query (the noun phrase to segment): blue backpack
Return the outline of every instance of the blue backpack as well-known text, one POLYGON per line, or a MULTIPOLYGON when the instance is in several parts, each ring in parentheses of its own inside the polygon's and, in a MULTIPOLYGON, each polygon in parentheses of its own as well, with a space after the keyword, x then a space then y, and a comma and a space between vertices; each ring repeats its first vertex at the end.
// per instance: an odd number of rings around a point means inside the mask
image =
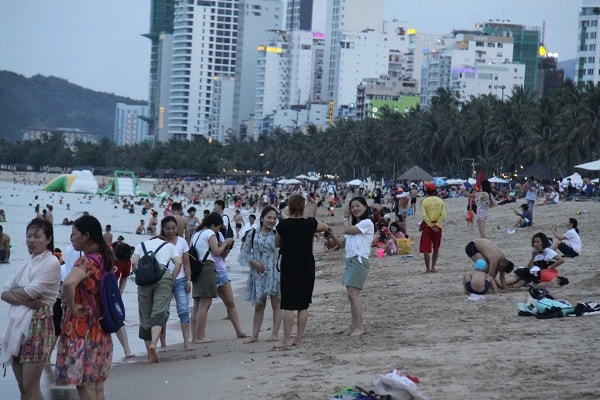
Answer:
MULTIPOLYGON (((99 265, 103 272, 100 284, 100 294, 102 311, 100 315, 97 308, 95 311, 96 315, 99 319, 102 330, 106 333, 115 333, 124 325, 125 315, 125 309, 119 289, 117 279, 113 271, 105 271, 102 261, 96 255, 87 255, 99 265)), ((87 298, 91 305, 92 304, 86 290, 83 290, 84 294, 87 298)))

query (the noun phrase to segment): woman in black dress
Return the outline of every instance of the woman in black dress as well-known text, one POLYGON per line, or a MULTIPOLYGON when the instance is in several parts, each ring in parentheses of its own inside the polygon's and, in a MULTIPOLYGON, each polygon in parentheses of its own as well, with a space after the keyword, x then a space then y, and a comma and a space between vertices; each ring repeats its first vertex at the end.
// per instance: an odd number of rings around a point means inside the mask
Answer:
POLYGON ((328 231, 328 225, 315 219, 316 211, 316 205, 313 196, 307 196, 311 212, 309 217, 304 218, 305 200, 301 195, 292 195, 288 202, 289 218, 283 220, 277 225, 275 242, 281 253, 281 307, 284 311, 283 321, 284 329, 284 336, 282 347, 302 344, 304 332, 308 317, 308 307, 312 300, 315 276, 315 264, 312 245, 314 233, 328 231), (297 333, 295 341, 291 342, 291 333, 294 321, 294 311, 298 311, 297 320, 297 333))

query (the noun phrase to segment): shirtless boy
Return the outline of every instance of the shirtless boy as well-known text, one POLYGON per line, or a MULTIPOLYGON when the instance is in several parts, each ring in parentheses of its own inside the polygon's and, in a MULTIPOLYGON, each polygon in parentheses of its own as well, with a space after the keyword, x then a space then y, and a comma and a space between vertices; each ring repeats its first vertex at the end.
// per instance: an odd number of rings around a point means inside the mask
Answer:
POLYGON ((499 275, 500 282, 497 286, 501 289, 507 289, 506 274, 511 272, 515 265, 509 260, 501 249, 488 239, 477 238, 466 244, 465 251, 468 257, 475 262, 480 259, 487 261, 487 274, 495 279, 499 275))

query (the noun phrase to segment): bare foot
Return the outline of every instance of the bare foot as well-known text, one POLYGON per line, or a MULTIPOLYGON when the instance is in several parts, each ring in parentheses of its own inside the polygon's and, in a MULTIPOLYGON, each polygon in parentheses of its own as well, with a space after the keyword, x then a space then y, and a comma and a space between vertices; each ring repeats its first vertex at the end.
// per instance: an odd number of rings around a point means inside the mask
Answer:
POLYGON ((250 335, 243 332, 237 334, 237 338, 246 338, 250 337, 250 335))
POLYGON ((276 342, 278 341, 278 337, 275 335, 273 335, 267 339, 266 342, 276 342))
POLYGON ((193 350, 193 349, 189 343, 188 344, 184 344, 183 346, 183 350, 185 351, 189 351, 193 350))
POLYGON ((149 355, 149 363, 159 363, 160 361, 155 345, 150 345, 148 349, 150 354, 149 355))
POLYGON ((303 344, 303 340, 297 339, 292 343, 292 346, 301 346, 303 344))
POLYGON ((274 349, 287 349, 291 347, 293 343, 292 342, 291 340, 285 340, 287 341, 283 341, 281 344, 274 346, 274 349))
POLYGON ((126 354, 125 357, 126 358, 131 358, 135 357, 135 354, 133 353, 128 353, 130 354, 126 354))
POLYGON ((436 273, 439 271, 434 268, 432 268, 431 271, 432 273, 436 273))
POLYGON ((351 324, 348 328, 342 331, 337 332, 337 334, 344 335, 348 335, 353 331, 353 327, 351 324))
POLYGON ((355 329, 348 335, 351 336, 359 336, 363 334, 364 332, 364 330, 362 329, 355 329))
POLYGON ((253 336, 248 339, 249 340, 244 341, 245 344, 255 343, 258 342, 258 337, 253 336))
POLYGON ((202 337, 200 338, 199 338, 195 341, 192 343, 199 344, 210 343, 214 342, 214 340, 206 337, 202 337))

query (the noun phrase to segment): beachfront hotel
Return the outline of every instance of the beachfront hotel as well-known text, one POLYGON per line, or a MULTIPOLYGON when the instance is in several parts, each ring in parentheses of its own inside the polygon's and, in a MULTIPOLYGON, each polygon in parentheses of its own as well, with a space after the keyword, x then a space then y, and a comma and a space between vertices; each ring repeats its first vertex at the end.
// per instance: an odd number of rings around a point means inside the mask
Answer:
POLYGON ((596 85, 600 80, 600 46, 598 34, 598 27, 600 19, 600 0, 583 0, 582 6, 578 20, 578 31, 577 56, 575 70, 575 81, 578 87, 582 87, 590 83, 596 85))

